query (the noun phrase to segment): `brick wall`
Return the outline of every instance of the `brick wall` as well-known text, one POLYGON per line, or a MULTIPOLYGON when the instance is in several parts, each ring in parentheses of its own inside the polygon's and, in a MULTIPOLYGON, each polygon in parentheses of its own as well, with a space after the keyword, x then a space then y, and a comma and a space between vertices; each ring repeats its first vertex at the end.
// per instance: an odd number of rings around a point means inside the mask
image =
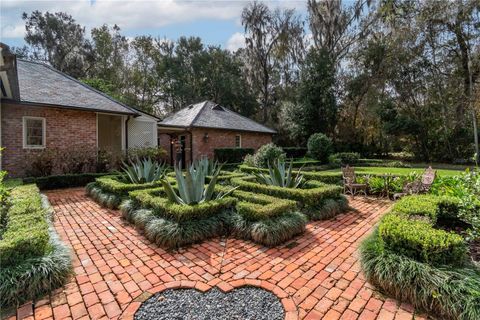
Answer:
POLYGON ((198 159, 204 156, 211 158, 214 156, 214 149, 221 148, 235 147, 235 135, 241 135, 241 148, 252 148, 256 150, 262 146, 271 142, 272 142, 272 135, 267 133, 244 132, 214 129, 203 129, 197 128, 192 130, 193 144, 193 151, 194 159, 198 159), (208 140, 204 139, 206 133, 208 133, 208 140))
MULTIPOLYGON (((241 148, 252 148, 256 150, 262 146, 271 142, 272 142, 272 135, 267 133, 261 133, 212 129, 205 129, 195 128, 191 130, 193 146, 193 159, 195 160, 200 159, 203 155, 213 159, 214 155, 214 149, 219 148, 231 148, 235 147, 235 139, 236 135, 241 135, 241 148), (208 140, 204 139, 206 132, 208 135, 208 140)), ((186 138, 186 142, 185 155, 187 163, 190 163, 190 132, 178 133, 167 135, 169 134, 159 132, 159 145, 167 150, 169 164, 172 158, 170 151, 170 137, 177 138, 183 134, 186 138)), ((173 160, 175 160, 175 154, 173 154, 173 160)))
POLYGON ((5 148, 2 153, 2 169, 9 172, 9 176, 15 177, 24 176, 26 167, 26 158, 28 153, 33 151, 29 149, 23 149, 23 124, 22 116, 44 117, 46 120, 46 149, 85 147, 92 148, 96 147, 96 112, 70 110, 66 109, 42 107, 37 107, 9 104, 2 102, 1 115, 2 126, 1 124, 2 146, 5 148))

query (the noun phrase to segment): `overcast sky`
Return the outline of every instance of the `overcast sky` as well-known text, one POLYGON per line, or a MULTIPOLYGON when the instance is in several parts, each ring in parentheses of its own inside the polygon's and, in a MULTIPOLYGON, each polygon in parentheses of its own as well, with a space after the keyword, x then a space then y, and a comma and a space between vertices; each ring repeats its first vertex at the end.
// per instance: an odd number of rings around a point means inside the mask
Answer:
MULTIPOLYGON (((163 37, 174 40, 181 36, 199 36, 208 44, 218 45, 233 50, 243 45, 243 29, 240 22, 241 10, 249 1, 237 0, 225 0, 221 1, 209 0, 193 0, 189 1, 171 0, 133 0, 129 1, 119 0, 68 0, 46 1, 0 0, 1 24, 1 41, 13 46, 20 46, 24 44, 23 38, 25 31, 24 21, 20 18, 23 12, 30 13, 35 10, 55 12, 60 11, 67 12, 80 24, 86 26, 88 37, 92 27, 99 26, 105 23, 111 25, 115 24, 119 25, 124 35, 131 37, 138 35, 149 35, 163 37)), ((305 14, 306 6, 306 0, 273 0, 264 2, 271 7, 281 7, 296 8, 300 14, 305 14)))

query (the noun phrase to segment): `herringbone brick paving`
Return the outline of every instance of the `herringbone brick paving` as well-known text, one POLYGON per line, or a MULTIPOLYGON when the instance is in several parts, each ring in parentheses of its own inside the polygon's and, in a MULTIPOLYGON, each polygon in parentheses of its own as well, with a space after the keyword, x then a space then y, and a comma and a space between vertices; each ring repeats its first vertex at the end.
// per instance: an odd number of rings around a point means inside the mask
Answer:
POLYGON ((271 291, 280 298, 286 311, 286 319, 413 319, 422 319, 426 317, 415 313, 412 307, 380 295, 366 281, 360 270, 357 250, 361 239, 368 233, 391 204, 387 202, 361 198, 350 199, 351 210, 333 219, 309 223, 306 232, 284 246, 265 248, 250 242, 231 238, 210 240, 176 252, 168 252, 151 243, 134 228, 121 219, 119 212, 102 208, 86 196, 83 189, 70 189, 47 192, 48 196, 55 210, 55 226, 62 239, 72 247, 74 254, 74 269, 75 275, 65 287, 57 290, 48 297, 19 307, 10 319, 130 319, 141 303, 152 294, 168 288, 193 287, 205 292, 215 285, 223 291, 246 285, 254 285, 271 291))

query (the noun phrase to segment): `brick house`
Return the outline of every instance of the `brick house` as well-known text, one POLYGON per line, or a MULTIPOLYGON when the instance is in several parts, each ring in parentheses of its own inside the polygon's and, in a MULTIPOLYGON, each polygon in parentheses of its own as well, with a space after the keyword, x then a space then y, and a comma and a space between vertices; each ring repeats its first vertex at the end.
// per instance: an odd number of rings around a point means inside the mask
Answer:
POLYGON ((0 43, 0 66, 1 88, 0 121, 0 147, 4 148, 0 160, 0 168, 7 171, 11 177, 25 176, 29 156, 40 150, 56 149, 73 150, 106 150, 119 153, 129 148, 158 146, 157 125, 159 119, 129 106, 123 104, 104 94, 45 64, 18 59, 9 50, 8 46, 0 43))
POLYGON ((213 158, 215 148, 252 148, 256 150, 263 145, 272 142, 272 136, 277 132, 269 128, 241 115, 215 103, 210 101, 205 101, 200 103, 194 104, 182 109, 160 122, 158 128, 159 145, 166 149, 171 164, 180 160, 184 163, 190 163, 192 159, 196 160, 204 156, 209 158, 213 158))

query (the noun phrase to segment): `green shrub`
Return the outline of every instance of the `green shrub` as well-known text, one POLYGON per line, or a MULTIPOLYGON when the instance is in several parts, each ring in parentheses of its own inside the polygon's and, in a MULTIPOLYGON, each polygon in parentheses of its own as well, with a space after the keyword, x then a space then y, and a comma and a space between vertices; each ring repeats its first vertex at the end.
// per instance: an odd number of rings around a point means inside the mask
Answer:
POLYGON ((309 207, 315 207, 324 200, 330 198, 339 198, 343 189, 339 186, 333 185, 329 185, 316 181, 308 181, 304 188, 298 189, 278 187, 276 186, 265 185, 252 181, 253 177, 248 177, 244 178, 235 178, 231 179, 232 184, 240 187, 240 189, 253 192, 258 192, 280 198, 295 200, 302 207, 308 206, 309 207))
POLYGON ((7 213, 7 220, 6 229, 0 242, 0 260, 2 265, 0 269, 0 307, 14 306, 48 293, 64 284, 71 273, 71 261, 69 249, 61 243, 50 221, 52 210, 47 200, 43 200, 36 185, 25 185, 15 187, 11 193, 11 200, 12 204, 7 213))
MULTIPOLYGON (((304 177, 308 180, 313 180, 321 182, 328 184, 342 184, 342 176, 341 172, 321 171, 318 172, 314 171, 303 171, 302 173, 304 177)), ((250 166, 243 164, 238 167, 243 172, 253 174, 253 173, 260 172, 268 173, 268 169, 260 168, 250 166)), ((300 170, 295 170, 294 173, 296 173, 300 170)))
POLYGON ((451 267, 438 267, 423 263, 385 248, 379 234, 375 230, 362 244, 361 251, 361 262, 362 268, 369 282, 400 301, 410 302, 417 309, 421 309, 437 315, 441 319, 462 319, 467 320, 480 319, 480 271, 472 266, 449 268, 451 267))
POLYGON ((120 176, 110 175, 111 176, 106 176, 96 179, 97 186, 103 190, 104 192, 109 193, 115 194, 119 196, 126 196, 130 191, 160 187, 162 182, 156 181, 150 183, 138 184, 129 183, 122 180, 120 176))
POLYGON ((268 164, 272 162, 277 160, 284 161, 285 159, 285 154, 283 150, 279 147, 272 143, 264 145, 258 149, 254 156, 254 163, 256 167, 266 168, 268 164))
POLYGON ((150 159, 154 162, 159 163, 163 163, 168 159, 166 150, 161 147, 146 147, 142 148, 129 148, 127 152, 126 161, 137 161, 137 159, 142 160, 150 159))
POLYGON ((100 188, 96 182, 91 182, 86 187, 86 194, 90 196, 94 201, 98 202, 101 206, 106 207, 112 209, 117 209, 120 204, 123 198, 117 194, 105 192, 102 188, 100 188))
POLYGON ((217 214, 224 210, 234 206, 235 202, 234 198, 230 197, 204 202, 193 205, 184 205, 171 202, 165 195, 163 188, 143 190, 130 192, 130 198, 137 202, 139 207, 144 208, 152 209, 156 215, 169 219, 180 221, 193 220, 217 214))
POLYGON ((342 195, 337 198, 333 199, 326 199, 320 203, 313 209, 307 209, 305 212, 309 219, 314 221, 318 220, 322 220, 331 218, 343 212, 348 209, 348 200, 342 195))
POLYGON ((308 219, 301 213, 292 211, 294 212, 286 212, 267 219, 262 219, 254 221, 249 220, 239 213, 233 213, 229 218, 230 223, 232 230, 234 236, 248 240, 252 240, 257 243, 267 246, 275 246, 285 242, 291 239, 297 235, 303 233, 308 219))
POLYGON ((4 232, 0 241, 0 260, 3 266, 8 266, 33 257, 37 257, 45 255, 51 248, 49 242, 50 238, 48 230, 48 225, 45 211, 42 207, 42 201, 38 189, 35 185, 25 185, 14 188, 11 192, 11 206, 8 210, 7 215, 7 223, 4 232))
POLYGON ((433 264, 461 264, 465 262, 466 255, 467 251, 464 239, 460 236, 451 232, 447 232, 442 230, 434 229, 429 222, 417 220, 410 220, 403 216, 393 214, 389 214, 383 218, 379 228, 379 234, 385 245, 385 247, 394 252, 405 255, 418 261, 433 264))
POLYGON ((95 181, 95 179, 103 176, 108 175, 105 173, 85 173, 81 174, 72 174, 58 175, 42 177, 33 177, 23 178, 23 184, 36 184, 40 190, 49 190, 67 188, 84 186, 89 183, 95 181))
POLYGON ((247 155, 253 155, 255 151, 254 150, 253 148, 215 148, 214 151, 214 155, 215 159, 219 161, 221 163, 241 163, 247 155))
POLYGON ((325 134, 321 133, 315 133, 309 137, 307 144, 309 156, 320 161, 324 163, 328 161, 328 158, 332 152, 333 148, 333 144, 330 138, 328 138, 325 134))
POLYGON ((339 153, 333 154, 328 157, 328 161, 330 164, 341 165, 354 164, 360 161, 360 154, 355 152, 341 152, 343 153, 339 153))
MULTIPOLYGON (((253 193, 237 189, 232 192, 232 197, 237 198, 236 208, 237 212, 247 220, 256 221, 262 219, 270 218, 288 212, 296 211, 296 201, 285 199, 281 199, 259 193, 253 193)), ((219 187, 217 188, 221 190, 227 187, 219 187)))
MULTIPOLYGON (((167 201, 167 205, 170 204, 182 211, 173 212, 173 208, 166 208, 172 212, 162 211, 162 215, 159 215, 158 206, 146 210, 144 206, 148 207, 150 203, 141 202, 137 197, 132 200, 126 200, 120 206, 123 216, 141 230, 144 230, 146 237, 153 242, 160 246, 172 249, 195 243, 224 234, 228 229, 228 222, 231 204, 234 203, 233 199, 227 204, 227 198, 223 199, 221 204, 214 207, 205 208, 205 204, 212 205, 212 202, 200 204, 195 206, 184 206, 173 204, 167 201), (178 219, 171 219, 171 217, 182 217, 178 219), (186 207, 193 207, 190 211, 186 207)), ((152 200, 158 200, 163 198, 155 197, 152 200)), ((144 191, 137 191, 133 193, 144 193, 144 191)))

